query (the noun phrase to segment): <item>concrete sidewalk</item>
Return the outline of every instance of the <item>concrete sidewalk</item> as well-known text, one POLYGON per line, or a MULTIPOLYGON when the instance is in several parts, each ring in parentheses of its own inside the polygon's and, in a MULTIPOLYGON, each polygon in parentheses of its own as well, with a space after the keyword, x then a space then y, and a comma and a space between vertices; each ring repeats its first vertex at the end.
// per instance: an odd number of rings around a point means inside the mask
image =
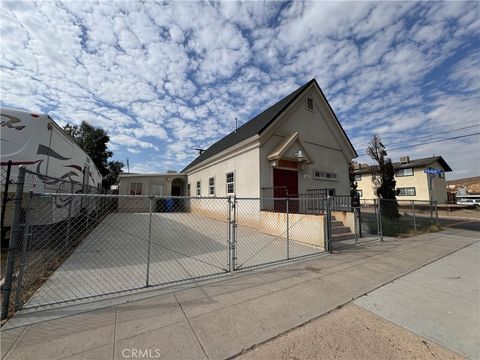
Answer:
MULTIPOLYGON (((132 358, 132 352, 148 352, 151 358, 179 359, 224 358, 232 356, 247 348, 281 334, 406 274, 462 248, 478 240, 478 234, 464 230, 449 229, 440 233, 427 234, 406 239, 369 243, 343 250, 331 255, 238 274, 221 281, 215 281, 191 288, 181 288, 155 296, 156 292, 144 293, 143 297, 153 295, 148 298, 108 307, 21 327, 21 317, 12 319, 2 331, 2 354, 7 359, 113 359, 132 358)), ((54 310, 62 314, 69 314, 69 308, 54 310)), ((52 318, 50 313, 44 318, 52 318)))
POLYGON ((468 357, 472 359, 480 359, 480 241, 469 246, 382 287, 356 300, 356 304, 384 318, 402 326, 422 336, 468 357))

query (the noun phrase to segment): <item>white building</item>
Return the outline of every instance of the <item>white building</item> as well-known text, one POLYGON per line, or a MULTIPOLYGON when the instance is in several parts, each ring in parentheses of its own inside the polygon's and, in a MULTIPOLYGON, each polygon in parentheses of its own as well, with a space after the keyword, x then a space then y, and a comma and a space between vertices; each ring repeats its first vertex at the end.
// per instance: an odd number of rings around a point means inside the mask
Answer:
POLYGON ((238 197, 254 197, 285 196, 283 188, 289 195, 304 194, 316 191, 323 191, 343 195, 349 194, 348 164, 357 154, 329 104, 314 78, 298 89, 211 146, 181 171, 187 175, 189 194, 193 196, 226 196, 234 194, 238 197))

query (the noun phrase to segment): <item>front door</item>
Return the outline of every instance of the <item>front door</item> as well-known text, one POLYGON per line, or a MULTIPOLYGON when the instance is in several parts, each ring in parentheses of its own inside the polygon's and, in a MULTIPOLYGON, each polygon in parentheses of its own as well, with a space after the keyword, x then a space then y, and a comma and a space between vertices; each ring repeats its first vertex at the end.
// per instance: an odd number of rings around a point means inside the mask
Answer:
MULTIPOLYGON (((298 197, 298 174, 297 170, 290 170, 273 168, 273 173, 274 197, 279 198, 283 197, 296 198, 298 197)), ((275 200, 274 206, 274 210, 280 212, 286 212, 286 200, 275 200)), ((298 201, 289 201, 289 212, 298 212, 298 201)))

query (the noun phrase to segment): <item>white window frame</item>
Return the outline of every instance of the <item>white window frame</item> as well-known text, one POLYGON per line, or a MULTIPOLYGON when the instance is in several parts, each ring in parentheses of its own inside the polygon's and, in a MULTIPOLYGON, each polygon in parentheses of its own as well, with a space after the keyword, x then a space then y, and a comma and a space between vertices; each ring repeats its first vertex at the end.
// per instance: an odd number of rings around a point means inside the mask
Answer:
POLYGON ((362 174, 354 174, 354 181, 361 181, 362 179, 362 174))
POLYGON ((363 190, 359 189, 357 189, 357 193, 359 198, 362 198, 363 196, 363 190))
POLYGON ((201 196, 201 180, 197 180, 199 181, 196 181, 196 195, 197 197, 201 196))
POLYGON ((324 171, 324 170, 313 169, 313 179, 316 180, 333 181, 337 181, 337 173, 333 172, 324 171))
POLYGON ((402 188, 397 188, 398 192, 398 196, 416 196, 416 188, 414 187, 400 187, 402 188), (402 195, 401 190, 405 190, 406 189, 413 189, 413 194, 407 193, 409 194, 403 194, 402 195))
POLYGON ((139 181, 131 181, 129 187, 129 194, 132 195, 143 195, 143 182, 139 181), (134 194, 132 194, 132 186, 135 185, 134 192, 134 194), (140 186, 140 193, 136 193, 138 192, 139 184, 140 186))
POLYGON ((215 196, 215 176, 213 176, 208 178, 208 192, 209 196, 215 196), (210 180, 213 180, 213 184, 210 183, 210 180))
POLYGON ((236 174, 235 170, 234 170, 226 173, 225 172, 226 189, 225 187, 226 193, 227 195, 234 194, 235 194, 236 186, 235 182, 236 178, 236 174), (228 177, 231 173, 233 177, 233 181, 229 182, 228 179, 228 177), (229 192, 229 184, 232 184, 233 188, 233 192, 229 192))
POLYGON ((414 169, 412 168, 405 168, 401 169, 397 169, 395 172, 395 177, 401 177, 414 176, 414 169), (411 173, 407 174, 405 174, 406 169, 407 170, 411 170, 411 173))

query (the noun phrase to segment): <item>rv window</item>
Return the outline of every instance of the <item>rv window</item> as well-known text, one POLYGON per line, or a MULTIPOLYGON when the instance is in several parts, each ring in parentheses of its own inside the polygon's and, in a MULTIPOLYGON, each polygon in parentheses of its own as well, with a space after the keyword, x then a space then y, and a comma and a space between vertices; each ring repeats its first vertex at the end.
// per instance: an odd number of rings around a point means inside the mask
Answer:
POLYGON ((130 195, 142 195, 142 193, 143 183, 139 182, 133 182, 131 183, 130 184, 130 195))

